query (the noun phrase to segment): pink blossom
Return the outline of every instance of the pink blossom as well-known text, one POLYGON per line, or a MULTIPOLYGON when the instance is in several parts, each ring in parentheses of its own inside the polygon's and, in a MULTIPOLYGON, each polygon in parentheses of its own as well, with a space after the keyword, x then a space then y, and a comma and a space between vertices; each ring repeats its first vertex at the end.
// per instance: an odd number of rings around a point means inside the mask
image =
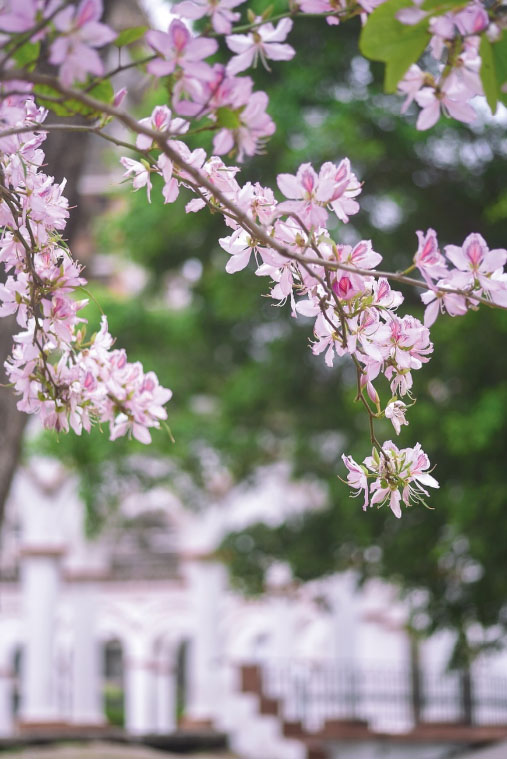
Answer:
POLYGON ((447 273, 447 266, 438 246, 438 242, 435 231, 431 228, 425 233, 418 231, 416 232, 419 242, 418 249, 414 257, 414 262, 427 283, 431 285, 433 279, 445 276, 447 273))
POLYGON ((425 87, 415 94, 415 100, 422 109, 417 120, 417 129, 424 130, 431 128, 439 119, 441 107, 446 115, 466 123, 470 123, 476 119, 476 111, 466 102, 471 95, 469 91, 463 87, 458 87, 451 81, 446 80, 439 93, 431 87, 425 87))
POLYGON ((180 20, 172 20, 167 33, 156 30, 149 30, 145 36, 146 42, 162 57, 148 63, 147 68, 149 72, 157 76, 164 76, 172 73, 177 66, 184 68, 194 77, 200 77, 203 73, 206 74, 210 67, 203 63, 203 59, 214 54, 218 47, 217 41, 202 37, 193 37, 185 25, 180 20))
POLYGON ((249 263, 252 251, 255 249, 255 244, 252 240, 248 232, 239 227, 231 236, 219 239, 219 243, 223 249, 232 256, 227 263, 226 270, 230 274, 244 269, 249 263))
POLYGON ((399 91, 407 95, 406 99, 401 108, 401 113, 405 113, 408 108, 413 101, 416 95, 421 89, 425 82, 425 73, 421 70, 417 64, 412 64, 403 78, 397 85, 399 91))
POLYGON ((451 316, 455 316, 464 315, 468 309, 467 301, 466 297, 452 292, 446 293, 446 289, 455 288, 462 283, 461 277, 459 283, 453 279, 454 275, 452 271, 446 279, 438 281, 435 286, 436 291, 427 291, 421 295, 421 299, 427 306, 424 317, 424 325, 429 328, 435 321, 438 315, 439 311, 444 312, 444 309, 451 316))
POLYGON ((397 518, 401 518, 401 500, 408 506, 420 502, 424 503, 423 496, 429 495, 425 487, 439 488, 439 484, 426 470, 430 468, 430 461, 418 442, 413 448, 398 449, 392 441, 386 441, 382 446, 381 452, 373 448, 372 455, 366 458, 363 463, 376 479, 369 487, 372 494, 371 505, 377 504, 381 506, 387 503, 397 518))
POLYGON ((231 58, 227 66, 227 74, 236 74, 256 64, 259 57, 265 68, 269 71, 267 59, 276 60, 289 60, 295 55, 295 51, 289 44, 283 44, 293 25, 292 20, 285 18, 281 19, 276 27, 271 23, 263 23, 260 17, 255 20, 261 24, 249 34, 235 34, 227 37, 226 42, 228 46, 236 55, 231 58))
MULTIPOLYGON (((337 14, 346 8, 346 2, 343 0, 299 0, 299 7, 303 13, 314 14, 337 14)), ((339 19, 338 15, 331 15, 326 18, 327 25, 339 25, 339 19)))
POLYGON ((389 282, 386 278, 382 277, 373 282, 373 305, 379 306, 385 309, 395 309, 403 302, 404 298, 400 292, 392 289, 389 282))
POLYGON ((60 33, 53 42, 50 49, 50 62, 55 65, 60 65, 59 76, 64 85, 69 86, 75 81, 84 81, 88 73, 100 76, 103 72, 103 66, 100 57, 94 48, 101 47, 115 39, 116 33, 106 25, 99 22, 103 12, 102 0, 82 0, 76 9, 74 6, 68 6, 55 17, 53 23, 60 33))
POLYGON ((348 245, 337 246, 336 251, 336 257, 339 262, 354 266, 361 268, 371 269, 378 265, 382 260, 382 256, 373 250, 371 240, 362 240, 353 247, 348 245))
MULTIPOLYGON (((46 18, 52 14, 60 5, 60 0, 18 0, 4 0, 3 6, 0 15, 0 30, 7 32, 16 33, 24 32, 28 31, 35 26, 40 18, 46 18)), ((42 38, 48 30, 44 29, 30 39, 35 40, 42 38)))
POLYGON ((345 159, 337 166, 329 162, 323 164, 318 176, 309 162, 300 166, 296 175, 284 174, 278 175, 277 180, 278 186, 281 191, 290 201, 279 205, 278 210, 287 213, 295 213, 308 227, 317 227, 325 224, 328 216, 326 208, 328 204, 342 221, 348 221, 348 214, 356 213, 360 207, 353 198, 362 190, 355 176, 350 170, 349 160, 345 159))
POLYGON ((477 35, 484 31, 489 25, 489 15, 481 2, 472 2, 454 15, 454 22, 460 34, 464 36, 469 35, 477 35))
POLYGON ((213 149, 219 156, 229 152, 235 147, 238 152, 238 160, 242 161, 245 155, 251 156, 257 153, 262 145, 265 138, 271 136, 275 130, 275 124, 266 112, 268 98, 265 92, 255 92, 250 98, 247 105, 237 111, 239 126, 232 128, 222 128, 215 136, 213 142, 213 149))
POLYGON ((418 23, 427 16, 427 11, 425 11, 419 7, 422 3, 422 0, 414 0, 414 5, 411 7, 403 8, 396 13, 396 18, 402 23, 406 25, 414 25, 418 23))
POLYGON ((332 194, 328 204, 342 223, 348 223, 350 215, 356 214, 359 210, 359 203, 353 199, 361 193, 361 185, 356 176, 351 170, 349 160, 345 157, 337 167, 333 164, 329 162, 323 164, 319 177, 328 183, 332 188, 332 194))
POLYGON ((246 0, 184 0, 172 6, 172 12, 176 14, 193 20, 201 18, 206 15, 210 16, 214 30, 219 34, 230 34, 233 22, 237 21, 240 17, 239 12, 234 12, 230 10, 246 0))
POLYGON ((272 222, 276 211, 276 201, 272 190, 263 186, 258 183, 247 182, 239 192, 236 201, 238 206, 247 213, 249 214, 252 219, 258 220, 261 225, 267 225, 272 222))
POLYGON ((128 178, 132 173, 133 177, 133 187, 135 191, 143 187, 147 187, 147 193, 148 201, 151 200, 150 194, 151 194, 152 185, 150 179, 150 169, 145 164, 123 156, 120 160, 126 171, 123 176, 128 178))
POLYGON ((400 434, 401 426, 408 425, 405 415, 407 410, 407 406, 404 402, 397 400, 392 401, 386 406, 385 413, 386 418, 390 419, 397 434, 400 434))
POLYGON ((5 284, 0 283, 0 301, 4 301, 0 304, 0 318, 12 314, 16 314, 16 319, 19 325, 23 327, 27 327, 28 308, 30 300, 29 293, 29 281, 26 273, 22 272, 15 277, 11 276, 7 278, 5 284))
POLYGON ((157 161, 157 166, 160 168, 162 176, 164 180, 164 186, 162 191, 164 199, 164 203, 171 203, 175 201, 179 194, 179 183, 177 179, 173 174, 173 162, 165 154, 161 154, 157 161))
MULTIPOLYGON (((172 136, 179 135, 186 133, 190 126, 188 122, 178 117, 172 120, 172 114, 169 108, 163 104, 155 107, 150 117, 141 119, 139 123, 151 129, 164 133, 166 132, 172 136)), ((142 150, 147 150, 151 148, 153 144, 153 140, 148 135, 138 134, 136 140, 136 147, 142 150)))
POLYGON ((343 454, 342 459, 348 470, 347 482, 350 487, 356 489, 356 493, 353 495, 358 496, 364 490, 364 497, 363 510, 366 510, 368 506, 368 485, 365 468, 356 463, 352 457, 343 454))
POLYGON ((496 288, 491 279, 492 273, 504 266, 507 260, 507 251, 503 249, 495 249, 490 251, 483 237, 477 233, 473 233, 466 238, 461 248, 454 245, 446 245, 445 252, 448 259, 462 272, 470 272, 483 288, 487 290, 496 288))

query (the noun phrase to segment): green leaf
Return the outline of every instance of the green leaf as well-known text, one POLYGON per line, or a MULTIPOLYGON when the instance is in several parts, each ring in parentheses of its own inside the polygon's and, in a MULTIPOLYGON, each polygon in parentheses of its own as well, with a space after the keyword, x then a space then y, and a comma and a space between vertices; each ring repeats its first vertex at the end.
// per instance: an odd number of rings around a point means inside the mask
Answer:
POLYGON ((383 61, 387 64, 385 78, 385 87, 387 92, 394 92, 398 83, 410 66, 418 60, 428 44, 430 37, 428 30, 429 19, 424 19, 415 25, 405 25, 398 21, 396 15, 401 9, 411 6, 410 0, 387 0, 370 15, 366 24, 362 31, 359 44, 362 54, 371 59, 383 61))
POLYGON ((424 37, 421 37, 417 45, 415 39, 411 40, 407 45, 399 48, 399 55, 393 57, 386 62, 385 76, 384 81, 384 88, 387 93, 392 93, 396 91, 398 82, 402 79, 410 66, 417 61, 427 45, 427 36, 424 32, 424 37))
POLYGON ((143 37, 149 27, 147 26, 137 26, 122 30, 113 42, 113 44, 119 48, 133 43, 143 37))
POLYGON ((47 100, 43 97, 46 95, 52 98, 57 98, 62 97, 58 91, 47 85, 35 85, 33 91, 37 98, 38 103, 58 115, 65 116, 72 115, 73 112, 63 104, 54 103, 50 100, 47 100))
POLYGON ((507 32, 503 31, 503 36, 499 41, 491 44, 492 53, 496 74, 497 88, 498 86, 497 95, 499 100, 507 106, 507 32))
POLYGON ((463 0, 425 0, 420 7, 424 10, 432 11, 434 15, 439 15, 459 7, 465 7, 468 3, 463 0))
POLYGON ((107 103, 111 103, 114 97, 114 90, 112 85, 109 80, 101 80, 89 90, 88 94, 94 98, 100 101, 107 103))
POLYGON ((240 128, 240 121, 239 116, 237 112, 229 108, 224 106, 217 109, 216 116, 217 114, 217 126, 222 128, 235 129, 240 128))
POLYGON ((26 42, 14 53, 13 57, 17 65, 22 68, 37 61, 40 51, 40 42, 33 43, 31 42, 26 42))
MULTIPOLYGON (((68 99, 61 102, 63 103, 55 103, 50 100, 45 100, 44 95, 53 98, 57 98, 61 97, 60 93, 55 89, 47 85, 35 85, 34 91, 40 104, 52 111, 58 115, 67 117, 78 114, 94 118, 99 116, 100 112, 74 99, 68 99)), ((103 102, 112 102, 114 95, 113 87, 109 80, 104 80, 99 82, 86 92, 92 97, 103 102)), ((86 85, 79 88, 86 89, 86 85)))
POLYGON ((487 101, 492 113, 496 113, 499 87, 497 80, 495 65, 491 44, 485 35, 482 35, 479 52, 480 52, 481 62, 480 75, 482 84, 487 101))

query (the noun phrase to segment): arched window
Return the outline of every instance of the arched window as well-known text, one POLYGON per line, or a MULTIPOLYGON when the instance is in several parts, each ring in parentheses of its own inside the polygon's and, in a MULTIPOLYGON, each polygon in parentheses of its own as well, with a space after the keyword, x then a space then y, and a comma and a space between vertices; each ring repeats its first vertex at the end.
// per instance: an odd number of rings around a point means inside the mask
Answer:
POLYGON ((177 649, 176 662, 176 708, 177 724, 180 724, 185 715, 187 703, 187 696, 188 688, 187 684, 188 662, 189 641, 183 640, 179 645, 177 649))
POLYGON ((103 648, 103 695, 104 713, 107 720, 110 724, 123 727, 124 725, 124 668, 123 647, 119 640, 114 639, 107 642, 103 648))

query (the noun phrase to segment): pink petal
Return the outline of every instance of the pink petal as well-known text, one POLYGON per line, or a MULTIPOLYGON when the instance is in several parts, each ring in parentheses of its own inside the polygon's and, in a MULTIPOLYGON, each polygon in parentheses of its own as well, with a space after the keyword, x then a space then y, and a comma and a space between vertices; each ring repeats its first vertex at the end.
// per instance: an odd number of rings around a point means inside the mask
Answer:
POLYGON ((226 43, 231 51, 237 54, 241 54, 254 47, 254 44, 250 36, 242 34, 229 35, 231 36, 226 37, 226 43))
POLYGON ((280 190, 284 196, 290 199, 299 199, 303 196, 303 192, 299 182, 295 175, 287 174, 279 174, 277 177, 277 183, 280 190))
POLYGON ((439 301, 440 300, 436 299, 429 304, 425 310, 424 317, 424 326, 430 328, 436 320, 438 316, 439 310, 439 301))
POLYGON ((151 30, 146 33, 145 38, 147 44, 158 52, 163 55, 171 50, 171 39, 167 33, 156 30, 151 30))
POLYGON ((193 20, 202 18, 207 12, 207 7, 205 3, 194 2, 194 0, 184 0, 184 1, 176 4, 171 7, 171 12, 193 20))
POLYGON ((226 70, 227 74, 232 76, 249 68, 253 62, 255 54, 255 49, 252 45, 250 49, 239 55, 232 57, 227 65, 226 70))
POLYGON ((435 101, 421 110, 416 123, 416 128, 421 131, 431 128, 439 120, 440 112, 440 105, 438 100, 435 101))
POLYGON ((289 60, 293 58, 295 54, 295 50, 288 44, 273 43, 265 46, 266 56, 273 60, 289 60))
POLYGON ((247 248, 242 254, 234 255, 230 258, 225 267, 227 272, 231 274, 244 269, 248 265, 250 258, 252 250, 251 248, 247 248))

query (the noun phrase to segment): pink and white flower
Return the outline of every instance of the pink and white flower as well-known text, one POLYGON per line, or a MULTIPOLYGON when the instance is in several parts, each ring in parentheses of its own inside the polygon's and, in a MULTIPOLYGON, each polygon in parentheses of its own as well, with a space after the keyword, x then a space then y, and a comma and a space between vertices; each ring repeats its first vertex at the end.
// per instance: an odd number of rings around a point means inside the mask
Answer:
POLYGON ((240 17, 240 13, 230 10, 243 3, 246 0, 184 0, 172 6, 172 12, 185 18, 196 20, 209 15, 214 29, 218 34, 230 34, 233 23, 237 21, 240 17))
POLYGON ((69 86, 75 81, 84 81, 88 73, 100 76, 103 72, 103 64, 95 48, 102 47, 116 38, 116 33, 109 27, 99 21, 103 12, 102 0, 81 0, 78 6, 69 5, 56 15, 53 22, 59 34, 50 47, 50 62, 55 65, 60 65, 59 76, 64 85, 69 86))
POLYGON ((147 66, 148 71, 157 76, 165 76, 173 73, 177 66, 186 69, 193 76, 198 77, 209 74, 209 66, 202 60, 214 54, 218 48, 217 42, 213 39, 202 37, 194 37, 184 23, 176 19, 171 22, 167 32, 152 30, 147 32, 145 38, 148 45, 158 53, 160 58, 149 62, 147 66))
POLYGON ((295 50, 289 45, 284 42, 294 23, 288 18, 281 19, 276 27, 271 23, 262 23, 260 16, 256 20, 260 25, 248 34, 236 34, 226 37, 226 42, 228 46, 236 55, 232 57, 227 65, 227 73, 233 75, 245 70, 251 66, 255 66, 259 57, 265 68, 269 71, 267 60, 290 60, 295 56, 295 50))

